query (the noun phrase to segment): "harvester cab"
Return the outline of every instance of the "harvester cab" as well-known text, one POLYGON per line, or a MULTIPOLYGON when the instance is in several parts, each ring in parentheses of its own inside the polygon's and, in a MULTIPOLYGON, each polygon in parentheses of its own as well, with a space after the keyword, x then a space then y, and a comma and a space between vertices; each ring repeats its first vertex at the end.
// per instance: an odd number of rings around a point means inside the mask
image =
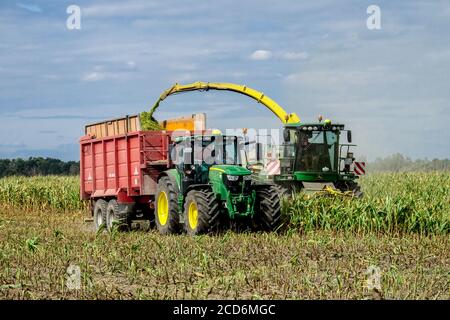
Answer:
POLYGON ((163 233, 171 233, 176 231, 177 225, 184 226, 185 231, 189 234, 205 233, 217 230, 224 220, 235 221, 239 220, 251 221, 265 229, 271 230, 278 226, 280 221, 281 207, 279 195, 272 190, 273 186, 252 184, 251 171, 241 165, 240 153, 243 144, 237 136, 211 135, 193 135, 177 138, 171 148, 170 153, 174 168, 163 172, 159 180, 156 198, 155 218, 158 229, 163 233))
POLYGON ((350 191, 356 196, 362 196, 360 188, 355 181, 359 177, 350 170, 351 165, 354 161, 353 154, 349 149, 355 145, 351 144, 351 131, 345 130, 344 124, 334 124, 329 119, 323 122, 315 123, 306 123, 290 124, 286 125, 283 134, 283 141, 280 159, 280 175, 276 175, 274 179, 277 183, 292 191, 294 191, 304 188, 306 184, 315 184, 330 185, 339 190, 345 192, 350 191), (341 134, 346 131, 347 132, 347 143, 340 144, 341 134))

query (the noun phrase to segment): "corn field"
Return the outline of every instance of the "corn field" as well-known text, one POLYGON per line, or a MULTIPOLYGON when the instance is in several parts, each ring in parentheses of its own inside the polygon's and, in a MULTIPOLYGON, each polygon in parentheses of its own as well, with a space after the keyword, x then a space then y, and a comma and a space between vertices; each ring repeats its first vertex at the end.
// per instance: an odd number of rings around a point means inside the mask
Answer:
POLYGON ((0 179, 0 299, 442 299, 449 300, 449 268, 450 254, 449 227, 450 173, 414 173, 410 174, 379 174, 366 176, 361 182, 365 195, 362 199, 328 194, 300 194, 283 204, 286 221, 278 233, 240 232, 229 231, 219 235, 203 235, 196 237, 181 235, 164 236, 153 230, 146 232, 93 232, 92 223, 83 219, 88 215, 87 204, 79 200, 78 177, 44 177, 0 179), (79 267, 81 272, 81 290, 72 290, 66 286, 68 262, 79 267), (368 268, 373 266, 380 268, 380 290, 375 291, 367 287, 368 268))
MULTIPOLYGON (((283 229, 287 232, 305 232, 317 230, 345 230, 360 233, 374 232, 391 233, 413 233, 446 235, 450 233, 450 173, 436 172, 432 173, 423 173, 375 174, 364 177, 361 182, 365 195, 362 199, 356 199, 349 197, 327 194, 297 194, 292 201, 285 201, 283 207, 285 222, 283 229)), ((0 179, 0 204, 8 205, 23 209, 54 210, 65 212, 87 210, 87 203, 79 200, 79 177, 53 177, 13 177, 0 179)))
POLYGON ((337 195, 323 194, 315 194, 311 196, 303 194, 296 195, 292 202, 285 202, 284 210, 287 217, 289 229, 309 231, 320 229, 325 230, 348 230, 360 233, 373 232, 436 234, 450 234, 450 173, 434 172, 432 173, 388 173, 368 175, 362 179, 361 184, 365 195, 361 200, 337 195))
POLYGON ((4 204, 24 209, 48 210, 51 209, 63 212, 67 211, 82 210, 87 208, 87 203, 80 201, 79 188, 79 177, 44 176, 36 177, 11 177, 0 179, 0 204, 4 204))

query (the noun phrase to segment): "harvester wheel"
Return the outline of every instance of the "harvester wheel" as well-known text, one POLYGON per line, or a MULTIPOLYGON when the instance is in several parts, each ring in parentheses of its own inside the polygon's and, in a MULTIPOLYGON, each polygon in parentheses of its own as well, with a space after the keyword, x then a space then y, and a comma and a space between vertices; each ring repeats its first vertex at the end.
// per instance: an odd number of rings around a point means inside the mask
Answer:
POLYGON ((100 199, 95 202, 93 213, 93 215, 95 228, 96 232, 103 224, 106 224, 106 222, 107 202, 102 199, 100 199))
POLYGON ((177 233, 179 229, 179 221, 178 198, 175 188, 171 180, 167 177, 162 177, 158 183, 156 196, 155 200, 156 204, 155 209, 155 220, 157 228, 160 233, 165 235, 170 234, 177 233))
POLYGON ((275 185, 272 187, 279 191, 278 192, 282 198, 286 198, 286 199, 290 200, 295 197, 295 195, 301 191, 302 190, 302 186, 301 185, 293 184, 290 184, 286 185, 275 185))
POLYGON ((347 192, 350 191, 352 195, 356 198, 362 198, 364 194, 360 187, 356 182, 352 181, 351 181, 340 183, 335 184, 335 185, 339 190, 343 192, 347 192))
POLYGON ((281 224, 281 200, 282 196, 278 187, 276 186, 268 186, 257 190, 256 198, 256 215, 255 217, 258 227, 264 231, 275 231, 281 224))
POLYGON ((108 230, 112 230, 114 225, 117 225, 118 230, 123 231, 125 231, 130 229, 130 224, 129 213, 126 211, 121 211, 119 206, 116 200, 110 200, 107 207, 106 214, 106 220, 107 228, 108 230))
POLYGON ((187 193, 184 209, 184 227, 187 234, 192 235, 215 232, 219 229, 220 221, 219 219, 220 215, 220 206, 218 201, 213 192, 209 190, 193 190, 187 193))

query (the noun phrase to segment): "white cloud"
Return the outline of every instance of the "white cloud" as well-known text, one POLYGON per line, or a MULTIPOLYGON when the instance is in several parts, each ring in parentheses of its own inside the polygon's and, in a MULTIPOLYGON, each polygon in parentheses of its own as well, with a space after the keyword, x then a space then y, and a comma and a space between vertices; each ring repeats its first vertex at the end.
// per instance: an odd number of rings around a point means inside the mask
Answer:
POLYGON ((135 15, 150 11, 154 8, 155 4, 151 2, 144 2, 142 3, 138 2, 133 3, 129 3, 125 5, 121 3, 115 3, 95 5, 89 6, 82 9, 82 14, 87 17, 111 17, 129 15, 135 15))
POLYGON ((92 73, 85 74, 82 78, 83 81, 92 82, 105 80, 107 76, 106 73, 96 72, 90 72, 92 73))
MULTIPOLYGON (((430 4, 421 0, 413 0, 404 5, 391 5, 381 33, 373 33, 365 27, 365 8, 352 10, 350 5, 335 5, 329 0, 314 2, 290 2, 289 6, 261 5, 255 0, 240 3, 240 10, 232 12, 233 2, 214 3, 194 1, 164 3, 153 0, 95 0, 78 0, 87 24, 83 34, 67 32, 56 7, 42 5, 43 13, 33 14, 13 4, 0 10, 0 30, 8 30, 2 33, 0 64, 0 113, 18 109, 36 110, 50 101, 58 101, 60 110, 89 110, 92 105, 121 104, 116 109, 106 108, 99 117, 112 118, 125 112, 138 112, 174 82, 209 81, 226 81, 242 83, 264 91, 291 112, 295 112, 306 119, 315 119, 318 112, 343 120, 353 130, 356 140, 360 135, 369 149, 396 148, 401 152, 419 156, 423 154, 418 147, 410 147, 407 141, 416 141, 423 133, 422 129, 410 132, 406 140, 394 143, 387 138, 382 142, 377 132, 390 130, 385 118, 408 119, 395 124, 396 132, 403 133, 412 128, 435 128, 442 133, 428 136, 429 143, 423 145, 430 157, 449 156, 449 149, 436 143, 449 137, 445 124, 449 122, 448 102, 450 98, 448 82, 450 56, 448 34, 450 7, 443 2, 430 4), (420 126, 404 125, 405 121, 422 121, 420 126), (70 97, 72 90, 77 90, 78 99, 74 102, 70 97), (88 85, 73 87, 73 82, 83 82, 88 85), (265 19, 269 15, 274 18, 269 25, 265 19)), ((34 148, 40 146, 42 138, 25 131, 21 137, 34 148)), ((178 112, 184 114, 200 104, 185 107, 186 101, 195 98, 195 93, 188 98, 182 98, 178 112)), ((229 126, 241 126, 251 121, 240 117, 227 119, 229 126)), ((229 95, 220 93, 211 94, 204 99, 225 100, 229 95)), ((81 131, 85 120, 80 120, 72 129, 81 131)), ((7 132, 13 131, 19 120, 12 120, 7 132)), ((266 118, 262 116, 269 124, 273 117, 269 112, 266 118)), ((31 5, 36 0, 16 0, 31 5)), ((55 111, 46 110, 39 113, 53 115, 55 111)), ((222 125, 222 116, 217 116, 217 124, 222 125)), ((236 100, 246 107, 247 100, 236 100)), ((49 146, 59 141, 47 140, 49 146)), ((76 142, 78 132, 72 136, 76 142)))
POLYGON ((32 4, 30 4, 16 3, 17 7, 21 8, 34 13, 42 13, 43 11, 39 6, 32 4))
POLYGON ((127 77, 127 74, 137 71, 137 65, 135 61, 130 60, 125 62, 110 62, 106 64, 99 65, 95 65, 92 72, 87 73, 82 76, 82 81, 102 81, 108 79, 118 79, 127 77))
POLYGON ((301 60, 308 59, 309 56, 307 52, 303 52, 303 51, 298 52, 290 51, 291 52, 286 52, 281 55, 282 58, 288 60, 301 60))
POLYGON ((133 61, 127 61, 126 63, 127 67, 131 70, 135 70, 137 67, 136 63, 133 61))
POLYGON ((180 71, 188 71, 186 72, 194 71, 198 69, 197 65, 193 63, 185 63, 175 62, 177 63, 172 63, 168 66, 171 70, 180 71))
POLYGON ((273 55, 271 51, 265 50, 256 50, 250 55, 250 59, 252 60, 261 61, 270 59, 272 56, 273 55))

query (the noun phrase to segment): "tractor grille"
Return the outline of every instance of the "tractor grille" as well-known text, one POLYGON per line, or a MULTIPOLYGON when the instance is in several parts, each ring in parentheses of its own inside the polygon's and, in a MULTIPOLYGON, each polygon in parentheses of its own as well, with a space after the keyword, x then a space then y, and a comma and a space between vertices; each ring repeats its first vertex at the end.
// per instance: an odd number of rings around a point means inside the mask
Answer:
POLYGON ((225 185, 230 191, 231 194, 239 194, 244 193, 242 194, 246 195, 251 193, 251 182, 250 180, 246 181, 244 181, 243 176, 239 176, 239 179, 236 181, 229 181, 224 173, 223 177, 223 181, 225 185))

